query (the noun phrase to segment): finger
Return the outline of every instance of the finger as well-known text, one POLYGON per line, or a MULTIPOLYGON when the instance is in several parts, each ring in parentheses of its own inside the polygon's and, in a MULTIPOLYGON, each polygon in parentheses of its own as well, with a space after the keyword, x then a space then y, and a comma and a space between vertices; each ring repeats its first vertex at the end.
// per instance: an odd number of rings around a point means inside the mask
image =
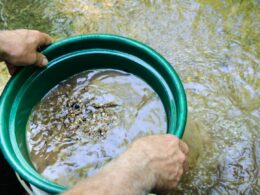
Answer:
POLYGON ((12 75, 20 69, 21 68, 14 65, 7 63, 6 64, 10 75, 12 75))
POLYGON ((185 172, 189 171, 189 165, 187 159, 184 163, 183 167, 184 171, 185 172))
POLYGON ((186 143, 181 140, 179 142, 180 149, 181 149, 183 153, 187 155, 189 153, 189 149, 186 143))
POLYGON ((36 59, 34 63, 34 65, 38 66, 39 67, 43 67, 47 65, 48 63, 48 61, 46 57, 40 53, 36 52, 36 59))
POLYGON ((51 44, 53 41, 52 37, 51 37, 47 34, 46 33, 38 32, 37 40, 38 46, 38 47, 43 46, 45 46, 51 44))
POLYGON ((177 183, 179 183, 184 172, 184 167, 180 167, 178 171, 177 178, 176 182, 177 180, 177 183))

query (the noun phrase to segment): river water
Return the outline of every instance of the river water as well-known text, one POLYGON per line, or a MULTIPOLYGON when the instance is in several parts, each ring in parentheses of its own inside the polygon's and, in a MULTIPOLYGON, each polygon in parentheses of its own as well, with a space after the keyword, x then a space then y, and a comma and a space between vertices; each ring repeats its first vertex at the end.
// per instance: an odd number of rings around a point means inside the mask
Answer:
MULTIPOLYGON (((184 139, 190 147, 190 168, 176 191, 170 194, 260 194, 260 37, 260 0, 254 0, 141 0, 126 1, 122 0, 52 0, 48 1, 34 0, 0 0, 0 29, 32 28, 47 32, 55 38, 59 39, 83 33, 112 33, 134 38, 149 45, 161 53, 174 67, 180 76, 186 89, 189 107, 189 117, 184 139)), ((0 91, 8 77, 2 65, 0 65, 0 91)))

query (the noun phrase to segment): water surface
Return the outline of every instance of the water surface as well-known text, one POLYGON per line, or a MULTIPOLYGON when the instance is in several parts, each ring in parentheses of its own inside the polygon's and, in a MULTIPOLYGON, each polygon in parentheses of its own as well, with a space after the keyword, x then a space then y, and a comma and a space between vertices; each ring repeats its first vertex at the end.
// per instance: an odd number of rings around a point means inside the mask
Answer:
POLYGON ((159 97, 153 89, 139 77, 126 72, 109 69, 100 69, 96 70, 85 71, 71 77, 52 88, 33 109, 28 121, 27 126, 26 136, 30 157, 38 172, 45 177, 50 180, 67 187, 73 186, 80 181, 96 173, 99 169, 126 150, 129 144, 139 137, 156 134, 165 134, 167 130, 167 125, 166 114, 162 103, 159 97))

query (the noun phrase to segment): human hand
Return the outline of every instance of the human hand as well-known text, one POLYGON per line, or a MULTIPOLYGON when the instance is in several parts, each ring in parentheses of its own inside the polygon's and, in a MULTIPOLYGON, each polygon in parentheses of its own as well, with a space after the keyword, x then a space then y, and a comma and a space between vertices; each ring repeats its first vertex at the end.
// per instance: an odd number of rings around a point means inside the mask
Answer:
POLYGON ((187 162, 186 162, 188 151, 189 150, 187 145, 176 137, 169 134, 165 135, 156 135, 144 137, 136 140, 125 153, 123 158, 127 158, 126 156, 130 157, 128 161, 130 161, 131 167, 140 171, 140 170, 144 171, 140 174, 146 176, 142 179, 144 179, 146 183, 152 183, 152 187, 153 191, 157 192, 162 192, 174 189, 178 184, 184 171, 187 162))
POLYGON ((162 194, 161 193, 175 188, 180 180, 182 174, 184 170, 186 161, 186 157, 188 153, 188 149, 187 145, 176 137, 168 134, 169 135, 157 135, 149 136, 138 139, 132 143, 127 151, 117 158, 113 160, 105 166, 96 174, 88 178, 63 194, 69 195, 96 194, 101 195, 99 194, 113 195, 115 194, 134 195, 146 194, 152 191, 162 194))
POLYGON ((43 46, 48 45, 52 43, 52 38, 48 35, 44 33, 34 30, 19 29, 21 30, 3 31, 0 32, 0 58, 6 62, 10 74, 13 74, 17 70, 17 66, 35 65, 39 67, 42 67, 48 64, 48 59, 36 50, 43 46))

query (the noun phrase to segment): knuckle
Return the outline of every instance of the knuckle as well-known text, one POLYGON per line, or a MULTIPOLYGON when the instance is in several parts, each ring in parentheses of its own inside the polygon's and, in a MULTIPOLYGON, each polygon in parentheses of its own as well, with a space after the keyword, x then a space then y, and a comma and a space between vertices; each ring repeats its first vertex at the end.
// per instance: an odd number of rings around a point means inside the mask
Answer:
POLYGON ((32 33, 37 37, 41 36, 41 32, 37 30, 33 30, 32 33))
POLYGON ((179 145, 180 140, 176 137, 174 136, 172 137, 172 141, 175 145, 179 145))
POLYGON ((188 155, 189 153, 189 148, 187 144, 186 143, 186 149, 188 155))
POLYGON ((180 167, 179 172, 178 178, 180 179, 184 172, 183 168, 181 168, 180 167))
POLYGON ((171 141, 175 141, 178 142, 179 140, 176 136, 169 134, 167 134, 168 139, 169 138, 173 140, 171 141))
POLYGON ((184 141, 180 140, 180 141, 182 145, 185 149, 188 153, 189 151, 189 147, 188 146, 184 141))
POLYGON ((172 190, 176 188, 179 182, 178 181, 174 181, 174 183, 173 181, 170 189, 172 190))
POLYGON ((133 144, 138 145, 143 143, 143 141, 144 143, 143 138, 139 138, 139 139, 134 140, 133 144))
POLYGON ((179 158, 180 162, 183 163, 186 161, 186 155, 184 153, 180 153, 179 158))
POLYGON ((175 139, 176 137, 174 135, 170 134, 164 134, 159 136, 162 136, 169 139, 175 139))
POLYGON ((144 148, 144 146, 146 143, 146 141, 142 138, 138 139, 137 139, 132 143, 132 147, 135 148, 140 148, 140 149, 144 148))
POLYGON ((177 176, 177 172, 173 172, 175 173, 170 174, 168 178, 169 181, 171 182, 176 181, 178 174, 177 176))
POLYGON ((31 38, 31 42, 33 43, 37 43, 37 42, 40 38, 41 40, 42 34, 40 31, 34 30, 33 32, 32 30, 31 36, 28 36, 31 38))
POLYGON ((180 183, 181 177, 177 177, 175 181, 176 185, 175 183, 176 186, 180 183))
POLYGON ((183 168, 179 169, 178 174, 175 179, 176 183, 178 184, 181 180, 181 178, 183 174, 183 169, 181 169, 183 168))

